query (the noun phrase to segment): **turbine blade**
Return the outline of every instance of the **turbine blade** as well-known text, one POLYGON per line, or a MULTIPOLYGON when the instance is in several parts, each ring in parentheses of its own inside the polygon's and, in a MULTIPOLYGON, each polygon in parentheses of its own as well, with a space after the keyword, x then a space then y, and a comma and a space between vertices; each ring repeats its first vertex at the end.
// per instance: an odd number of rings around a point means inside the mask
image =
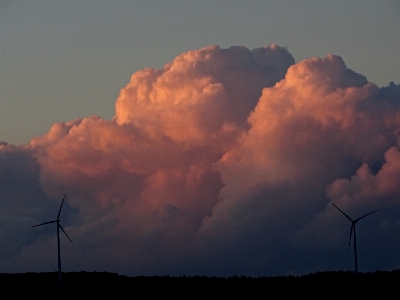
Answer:
POLYGON ((375 211, 373 211, 355 220, 354 222, 356 222, 365 217, 377 211, 376 209, 375 211))
POLYGON ((58 221, 51 221, 43 223, 37 225, 31 226, 34 227, 35 227, 43 225, 52 223, 56 223, 58 221))
POLYGON ((351 241, 352 234, 354 226, 354 225, 353 221, 352 224, 350 232, 350 236, 348 246, 348 252, 349 252, 351 241))
POLYGON ((59 223, 58 225, 60 228, 71 242, 72 244, 73 242, 72 241, 65 231, 59 223))
POLYGON ((60 215, 64 200, 65 200, 66 194, 65 194, 62 201, 60 208, 58 213, 57 220, 59 220, 60 215))
POLYGON ((341 210, 340 210, 335 204, 331 203, 343 214, 352 222, 354 221, 346 214, 341 210))

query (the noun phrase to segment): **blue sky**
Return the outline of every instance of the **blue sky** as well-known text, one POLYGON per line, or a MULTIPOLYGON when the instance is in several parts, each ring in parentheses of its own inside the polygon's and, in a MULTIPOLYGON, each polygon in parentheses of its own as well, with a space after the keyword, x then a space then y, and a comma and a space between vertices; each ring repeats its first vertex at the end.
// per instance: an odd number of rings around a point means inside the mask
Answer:
POLYGON ((386 86, 391 81, 400 83, 400 60, 397 53, 400 48, 400 5, 398 1, 207 1, 2 1, 0 8, 0 85, 1 107, 0 124, 0 140, 15 144, 26 143, 33 137, 45 134, 52 124, 95 115, 110 120, 114 115, 115 102, 121 88, 125 86, 134 72, 146 68, 161 68, 182 52, 216 44, 224 48, 236 45, 242 45, 251 49, 274 43, 288 48, 297 62, 314 56, 323 57, 330 53, 340 55, 349 67, 380 86, 386 86))

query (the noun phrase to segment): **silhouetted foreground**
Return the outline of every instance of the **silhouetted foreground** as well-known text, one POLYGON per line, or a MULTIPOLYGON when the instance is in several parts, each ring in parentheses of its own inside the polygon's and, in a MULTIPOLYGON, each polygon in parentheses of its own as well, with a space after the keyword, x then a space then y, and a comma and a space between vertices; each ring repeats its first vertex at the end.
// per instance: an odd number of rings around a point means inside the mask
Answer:
MULTIPOLYGON (((345 293, 350 291, 360 294, 367 294, 371 292, 379 292, 381 295, 391 291, 397 291, 400 280, 400 270, 392 271, 376 271, 372 273, 336 272, 321 272, 300 276, 264 277, 210 277, 196 276, 192 277, 148 276, 129 277, 107 272, 75 272, 63 273, 63 289, 59 295, 80 295, 89 293, 93 295, 116 295, 122 292, 130 292, 131 296, 145 293, 149 296, 154 295, 175 295, 183 297, 200 296, 209 296, 217 292, 221 295, 230 296, 239 296, 255 297, 261 293, 265 295, 271 295, 271 293, 278 293, 282 296, 289 295, 307 294, 317 296, 321 292, 326 295, 345 293)), ((8 291, 13 291, 15 296, 22 294, 49 296, 54 295, 52 291, 58 289, 58 281, 57 272, 50 273, 30 273, 0 274, 0 281, 2 296, 8 291)))

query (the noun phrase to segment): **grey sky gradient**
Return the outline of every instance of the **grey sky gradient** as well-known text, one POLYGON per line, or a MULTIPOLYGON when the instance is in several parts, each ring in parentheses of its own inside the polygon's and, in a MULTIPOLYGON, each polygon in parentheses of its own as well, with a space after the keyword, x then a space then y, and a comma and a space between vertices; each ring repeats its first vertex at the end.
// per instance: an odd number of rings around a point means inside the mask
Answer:
POLYGON ((32 137, 44 135, 54 122, 63 122, 94 115, 110 120, 114 115, 115 100, 134 72, 147 67, 161 68, 182 52, 215 44, 225 48, 235 45, 242 45, 251 49, 274 43, 288 48, 297 61, 315 56, 324 57, 329 53, 340 55, 351 69, 366 76, 368 80, 382 86, 387 86, 390 81, 400 82, 400 60, 398 54, 400 47, 400 5, 398 1, 176 1, 2 1, 0 7, 0 139, 13 144, 27 143, 32 137))
POLYGON ((56 228, 49 226, 31 227, 56 217, 63 195, 67 194, 60 219, 73 244, 61 236, 63 271, 109 271, 132 276, 145 275, 272 276, 334 270, 354 270, 353 255, 348 250, 350 223, 331 203, 355 219, 372 211, 378 211, 357 224, 357 241, 360 272, 400 269, 400 118, 399 3, 391 1, 14 1, 1 1, 0 206, 0 272, 52 272, 57 266, 56 228))

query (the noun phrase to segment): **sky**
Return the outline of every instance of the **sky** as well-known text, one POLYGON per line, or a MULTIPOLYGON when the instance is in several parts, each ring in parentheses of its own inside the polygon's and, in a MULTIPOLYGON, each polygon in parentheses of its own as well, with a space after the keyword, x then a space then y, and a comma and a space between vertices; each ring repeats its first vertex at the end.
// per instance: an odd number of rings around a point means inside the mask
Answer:
POLYGON ((357 223, 357 243, 360 271, 400 269, 400 188, 398 184, 400 177, 400 58, 400 6, 398 1, 351 1, 0 1, 0 272, 33 272, 54 271, 58 265, 55 224, 32 228, 36 224, 55 220, 63 197, 67 193, 60 218, 63 227, 73 242, 61 235, 63 271, 109 271, 132 276, 143 275, 273 276, 335 270, 354 270, 354 256, 348 246, 351 222, 334 207, 332 202, 354 219, 377 210, 357 223))

